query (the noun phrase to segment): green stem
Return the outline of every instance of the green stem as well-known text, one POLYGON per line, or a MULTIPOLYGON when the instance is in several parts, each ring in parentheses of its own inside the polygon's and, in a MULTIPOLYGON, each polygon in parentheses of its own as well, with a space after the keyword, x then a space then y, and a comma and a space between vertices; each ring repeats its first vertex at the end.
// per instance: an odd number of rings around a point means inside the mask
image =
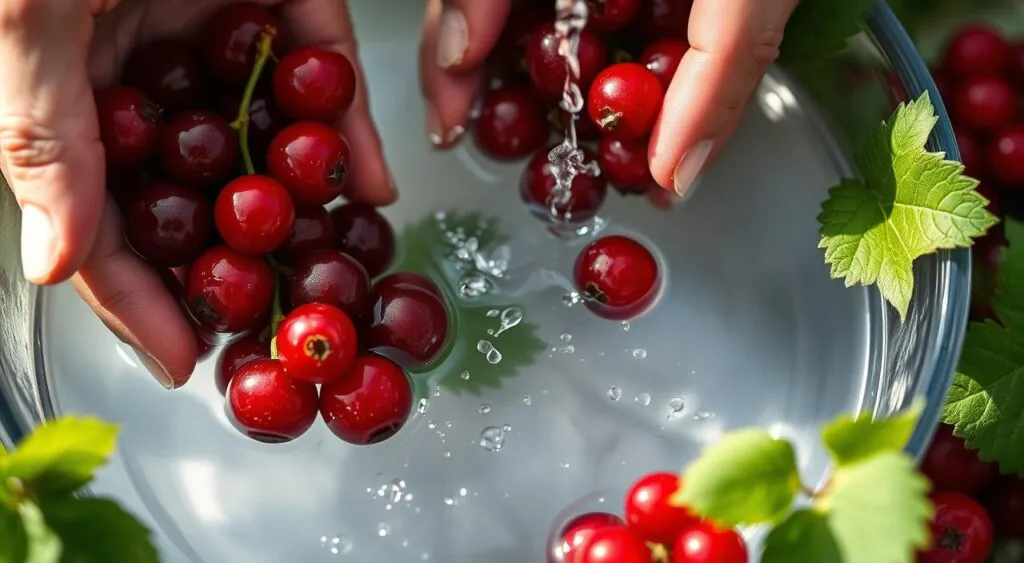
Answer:
POLYGON ((250 108, 253 96, 263 70, 267 62, 272 56, 272 44, 277 32, 275 28, 268 26, 262 30, 257 45, 256 59, 248 81, 244 90, 236 120, 232 122, 231 126, 238 131, 242 158, 246 173, 254 175, 255 169, 249 148, 248 137, 250 118, 250 108))
POLYGON ((282 310, 281 295, 281 281, 284 277, 284 268, 271 257, 267 257, 274 274, 274 292, 272 304, 271 332, 270 349, 272 359, 277 359, 278 355, 276 335, 278 328, 285 317, 282 310))

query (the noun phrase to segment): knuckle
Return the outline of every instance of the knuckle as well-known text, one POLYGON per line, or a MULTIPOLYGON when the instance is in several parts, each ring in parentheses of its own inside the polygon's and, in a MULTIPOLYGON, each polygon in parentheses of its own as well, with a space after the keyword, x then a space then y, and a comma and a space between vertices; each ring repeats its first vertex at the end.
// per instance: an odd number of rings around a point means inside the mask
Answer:
POLYGON ((11 181, 37 179, 39 174, 48 167, 59 162, 64 143, 52 128, 38 124, 36 120, 27 117, 7 115, 0 117, 0 154, 3 158, 5 171, 11 181))
POLYGON ((114 313, 116 318, 116 316, 123 313, 125 309, 130 307, 132 302, 131 292, 124 288, 112 288, 96 296, 96 303, 99 310, 114 313))
POLYGON ((780 48, 783 38, 783 29, 770 28, 760 33, 748 47, 748 54, 758 68, 764 69, 777 60, 780 54, 780 48))

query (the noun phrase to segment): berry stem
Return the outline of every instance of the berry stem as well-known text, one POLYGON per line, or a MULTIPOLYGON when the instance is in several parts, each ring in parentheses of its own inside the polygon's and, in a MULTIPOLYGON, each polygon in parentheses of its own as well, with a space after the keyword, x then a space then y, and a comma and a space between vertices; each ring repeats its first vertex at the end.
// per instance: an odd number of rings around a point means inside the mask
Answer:
POLYGON ((230 125, 238 131, 241 154, 246 173, 255 174, 255 169, 249 148, 248 137, 250 118, 249 114, 253 96, 263 70, 267 62, 272 56, 272 44, 277 32, 273 26, 266 26, 262 31, 258 40, 256 58, 241 100, 237 117, 230 125))
POLYGON ((282 288, 281 280, 284 279, 284 267, 271 257, 267 257, 274 274, 274 294, 272 302, 270 335, 271 334, 270 346, 271 358, 275 359, 279 358, 276 336, 279 326, 285 317, 282 310, 281 295, 282 288))

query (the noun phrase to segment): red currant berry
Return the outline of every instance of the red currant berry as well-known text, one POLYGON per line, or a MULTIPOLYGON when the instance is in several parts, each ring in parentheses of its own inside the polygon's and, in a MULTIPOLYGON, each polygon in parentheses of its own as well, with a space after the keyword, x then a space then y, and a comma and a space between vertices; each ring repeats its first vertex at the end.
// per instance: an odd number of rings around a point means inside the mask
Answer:
POLYGON ((984 170, 982 165, 984 160, 981 153, 982 149, 979 145, 978 141, 971 135, 961 131, 956 131, 955 136, 960 154, 960 160, 964 166, 966 174, 976 178, 983 175, 984 170))
POLYGON ((1006 124, 1014 118, 1017 110, 1016 94, 1012 86, 1002 78, 984 76, 968 79, 954 92, 951 101, 952 113, 958 123, 980 131, 988 131, 1006 124))
MULTIPOLYGON (((536 88, 544 95, 561 100, 567 76, 565 61, 558 51, 559 40, 553 22, 546 22, 535 29, 528 40, 526 46, 525 58, 527 69, 536 88)), ((579 37, 578 55, 580 66, 579 88, 582 92, 586 92, 591 83, 606 63, 608 56, 607 50, 601 38, 585 28, 579 37)))
MULTIPOLYGON (((265 157, 272 141, 286 124, 286 119, 278 107, 267 87, 263 87, 261 82, 251 98, 249 110, 248 141, 252 157, 260 163, 265 157)), ((222 95, 220 106, 220 113, 227 121, 233 121, 238 117, 243 93, 236 91, 222 95)))
POLYGON ((653 555, 646 542, 627 527, 607 526, 594 531, 578 549, 574 555, 573 563, 654 563, 653 555))
POLYGON ((311 383, 294 379, 286 375, 280 361, 265 359, 252 361, 237 370, 231 380, 227 390, 227 404, 232 420, 241 431, 253 439, 270 443, 280 443, 296 439, 307 431, 316 419, 318 404, 317 388, 311 383))
POLYGON ((625 527, 624 521, 618 516, 610 513, 600 512, 590 512, 578 516, 569 521, 560 531, 557 543, 548 557, 548 563, 573 563, 576 559, 580 547, 586 543, 596 531, 608 527, 625 527))
POLYGON ((275 250, 273 256, 279 262, 288 266, 294 266, 306 253, 314 250, 330 248, 335 245, 335 235, 333 223, 329 214, 326 209, 320 206, 297 207, 295 211, 295 218, 291 232, 285 242, 275 250))
POLYGON ((974 24, 963 28, 951 37, 943 56, 942 66, 945 71, 956 77, 964 77, 1001 74, 1006 68, 1009 60, 1009 46, 999 31, 987 25, 974 24))
POLYGON ((342 440, 352 444, 365 445, 382 442, 397 433, 408 420, 412 407, 412 388, 409 379, 399 366, 386 358, 374 355, 363 355, 357 357, 345 375, 322 386, 320 397, 320 412, 329 429, 342 440))
MULTIPOLYGON (((205 62, 212 76, 226 83, 235 84, 244 84, 248 79, 256 58, 256 45, 264 29, 270 28, 276 31, 277 21, 266 8, 250 2, 236 2, 225 6, 215 13, 206 22, 201 36, 201 45, 205 62)), ((280 52, 279 36, 274 38, 273 51, 280 52)))
POLYGON ((100 133, 100 138, 103 143, 107 162, 115 166, 128 166, 141 163, 154 152, 157 142, 161 113, 160 107, 151 101, 142 92, 127 86, 115 85, 96 92, 95 97, 100 133))
POLYGON ((398 285, 411 285, 425 290, 433 294, 443 301, 443 294, 440 288, 430 279, 419 274, 408 272, 396 272, 383 277, 375 283, 375 287, 379 290, 380 288, 398 285))
POLYGON ((190 313, 203 326, 220 333, 239 333, 251 328, 264 316, 270 308, 273 296, 274 281, 270 266, 262 259, 237 253, 224 246, 216 246, 207 250, 196 259, 190 267, 186 287, 186 298, 190 313))
POLYGON ((672 546, 671 563, 748 563, 748 552, 743 538, 733 529, 722 529, 707 521, 703 521, 684 529, 676 538, 672 546))
POLYGON ((645 138, 636 140, 620 139, 611 136, 602 138, 597 147, 597 156, 602 172, 613 186, 622 194, 642 194, 655 187, 656 183, 651 173, 647 155, 649 140, 645 138))
MULTIPOLYGON (((551 202, 552 194, 557 184, 548 155, 548 149, 535 154, 524 170, 520 182, 520 194, 523 201, 535 216, 544 221, 556 220, 565 222, 582 223, 595 217, 605 200, 607 193, 607 182, 604 176, 585 173, 577 174, 570 185, 568 203, 556 202, 555 208, 556 216, 552 217, 551 202)), ((585 163, 596 159, 596 155, 589 148, 581 147, 585 163)))
POLYGON ((951 425, 942 424, 938 428, 921 462, 921 470, 931 480, 934 491, 952 491, 972 494, 981 490, 993 480, 998 474, 997 466, 993 463, 980 460, 976 452, 968 449, 963 439, 955 436, 951 425))
POLYGON ((488 68, 492 88, 529 84, 529 77, 525 67, 525 54, 526 46, 534 29, 551 18, 550 10, 543 6, 531 4, 512 12, 499 40, 488 61, 488 68))
POLYGON ((347 171, 351 157, 348 143, 337 131, 326 125, 312 121, 301 121, 290 125, 275 136, 268 151, 267 160, 268 173, 285 186, 299 205, 314 206, 327 204, 343 194, 346 185, 347 171))
POLYGON ((587 306, 598 315, 610 319, 621 320, 637 316, 651 306, 658 292, 661 278, 657 261, 647 248, 633 239, 620 235, 610 235, 593 241, 582 249, 575 262, 574 275, 577 287, 586 300, 587 306))
POLYGON ((669 37, 678 38, 687 36, 688 24, 693 0, 641 0, 641 4, 630 28, 632 35, 643 39, 645 43, 655 39, 669 37))
POLYGON ((638 139, 646 137, 650 133, 659 114, 664 96, 664 89, 658 77, 644 66, 636 63, 618 63, 607 68, 599 73, 591 87, 587 98, 588 113, 593 122, 604 132, 620 138, 638 139))
POLYGON ((228 183, 218 195, 214 205, 214 217, 217 230, 226 244, 238 252, 255 255, 270 253, 284 243, 291 231, 294 222, 295 210, 291 197, 286 189, 274 179, 263 175, 245 175, 237 178, 228 183))
POLYGON ((269 330, 262 332, 253 332, 229 344, 220 354, 215 369, 215 382, 218 390, 222 395, 226 394, 228 386, 235 373, 241 368, 254 361, 270 359, 271 355, 269 340, 269 330))
POLYGON ((667 38, 651 42, 643 52, 638 60, 639 64, 643 65, 658 77, 665 89, 667 90, 671 81, 689 46, 685 39, 667 38))
POLYGON ((387 269, 394 257, 395 251, 395 237, 392 227, 385 217, 376 211, 374 207, 364 204, 350 202, 337 208, 330 213, 334 225, 337 241, 340 249, 354 258, 362 264, 371 278, 375 277, 387 269))
POLYGON ((588 26, 597 31, 613 31, 623 28, 632 21, 640 6, 640 0, 587 0, 589 12, 587 22, 588 26))
POLYGON ((474 137, 480 150, 493 159, 502 160, 518 159, 528 156, 545 145, 550 135, 549 127, 543 106, 539 104, 528 90, 508 88, 488 92, 484 95, 480 117, 474 123, 474 137))
POLYGON ((988 152, 988 161, 992 176, 996 181, 1005 186, 1024 189, 1024 125, 1014 125, 999 131, 992 140, 988 152))
POLYGON ((190 184, 205 185, 215 183, 223 179, 237 167, 239 155, 239 144, 237 134, 223 118, 211 112, 203 111, 186 111, 180 113, 164 126, 161 132, 159 142, 159 154, 162 165, 166 172, 179 181, 190 184))
POLYGON ((1018 476, 1011 476, 1003 479, 987 496, 987 506, 997 532, 1001 536, 1019 539, 1024 539, 1024 482, 1018 476))
POLYGON ((680 476, 665 472, 659 472, 646 475, 635 481, 626 495, 624 513, 625 519, 630 528, 645 540, 653 543, 670 544, 684 528, 696 522, 696 518, 685 508, 671 505, 670 500, 680 486, 680 476))
POLYGON ((342 117, 353 103, 356 90, 356 75, 353 65, 345 55, 313 46, 305 46, 294 50, 285 55, 274 69, 273 79, 275 99, 286 115, 296 120, 316 120, 332 122, 342 117))
POLYGON ((933 494, 931 498, 935 511, 930 527, 932 534, 931 548, 918 554, 917 563, 982 563, 989 555, 993 541, 993 532, 991 519, 982 506, 970 497, 960 493, 947 492, 933 494))
POLYGON ((444 346, 448 331, 448 315, 444 302, 434 294, 417 286, 397 284, 375 288, 374 320, 366 334, 366 348, 399 353, 402 359, 417 367, 425 366, 435 358, 444 346))
POLYGON ((337 379, 346 373, 356 356, 357 348, 356 329, 347 315, 336 307, 320 303, 308 303, 296 307, 281 323, 276 334, 279 359, 287 375, 296 379, 321 384, 337 379))
POLYGON ((148 185, 125 210, 125 232, 128 243, 136 253, 155 266, 169 268, 188 264, 204 250, 213 232, 213 219, 211 207, 206 197, 193 189, 165 182, 148 185))
POLYGON ((349 255, 334 249, 313 250, 304 255, 296 264, 289 278, 288 290, 290 303, 296 307, 311 303, 321 303, 333 306, 345 312, 357 326, 364 326, 370 323, 372 303, 371 294, 371 283, 364 267, 349 255))
POLYGON ((148 97, 166 110, 175 112, 191 107, 198 107, 206 94, 205 80, 199 60, 192 48, 184 41, 177 39, 161 39, 143 45, 135 49, 126 61, 122 79, 124 84, 138 88, 148 97))
POLYGON ((1011 46, 1007 71, 1008 76, 1013 83, 1019 88, 1024 88, 1024 42, 1017 42, 1011 46))

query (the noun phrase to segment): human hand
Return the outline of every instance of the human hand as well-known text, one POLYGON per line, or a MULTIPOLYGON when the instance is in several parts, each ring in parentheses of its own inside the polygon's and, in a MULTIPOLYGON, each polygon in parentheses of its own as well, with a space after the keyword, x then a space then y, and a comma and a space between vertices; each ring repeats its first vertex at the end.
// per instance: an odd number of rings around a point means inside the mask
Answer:
MULTIPOLYGON (((38 284, 54 284, 70 278, 75 288, 108 327, 134 348, 152 373, 168 388, 179 387, 189 378, 197 360, 196 333, 156 271, 131 251, 124 241, 121 213, 105 191, 105 157, 99 134, 93 90, 114 83, 132 47, 160 37, 193 37, 208 15, 232 0, 0 0, 0 66, 6 73, 0 84, 0 167, 22 209, 22 260, 25 277, 38 284)), ((345 0, 257 0, 259 4, 276 7, 282 37, 291 44, 315 44, 346 54, 356 67, 359 86, 354 103, 338 126, 352 145, 360 147, 360 157, 349 170, 354 199, 377 205, 391 203, 397 196, 369 110, 368 101, 345 0)))

